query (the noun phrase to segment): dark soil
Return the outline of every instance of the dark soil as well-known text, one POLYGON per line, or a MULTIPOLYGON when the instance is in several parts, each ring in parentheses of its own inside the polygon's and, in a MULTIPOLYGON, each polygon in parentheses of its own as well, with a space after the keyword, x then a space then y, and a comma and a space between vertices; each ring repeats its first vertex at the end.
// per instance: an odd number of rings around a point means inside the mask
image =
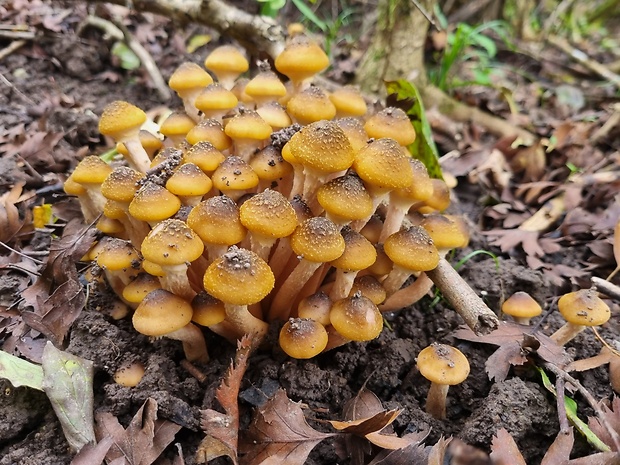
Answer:
MULTIPOLYGON (((320 419, 340 419, 343 405, 365 385, 379 397, 386 407, 403 409, 393 426, 398 434, 430 429, 427 444, 434 444, 441 436, 455 436, 488 452, 492 437, 501 426, 512 434, 529 464, 538 464, 559 430, 555 399, 543 386, 535 373, 526 369, 512 372, 504 382, 490 383, 484 365, 494 348, 456 340, 451 334, 463 321, 442 301, 432 306, 430 297, 410 308, 386 316, 389 325, 378 339, 366 344, 352 343, 307 361, 293 360, 277 349, 262 350, 253 355, 241 389, 242 422, 247 422, 252 409, 282 387, 291 399, 307 404, 306 417, 320 419), (436 340, 453 344, 467 355, 471 364, 470 378, 449 390, 448 421, 434 420, 423 409, 429 384, 415 369, 415 359, 420 350, 436 340)), ((0 136, 22 125, 20 131, 35 127, 59 135, 58 142, 49 148, 48 159, 33 157, 40 164, 29 164, 26 153, 0 157, 0 195, 23 179, 26 191, 61 183, 83 155, 104 151, 104 140, 97 133, 97 117, 109 101, 123 99, 148 109, 160 105, 157 95, 140 71, 126 72, 111 58, 109 44, 101 40, 100 31, 89 30, 80 38, 70 28, 55 34, 43 34, 0 62, 0 73, 13 85, 0 84, 0 136)), ((69 332, 66 350, 95 363, 95 410, 111 412, 125 425, 149 396, 158 402, 158 416, 184 426, 176 438, 183 450, 187 464, 195 463, 194 454, 203 435, 199 428, 200 409, 214 408, 213 393, 234 355, 234 347, 205 330, 212 360, 208 365, 199 367, 207 377, 201 383, 180 365, 184 355, 179 343, 164 339, 152 342, 134 331, 128 318, 116 321, 108 315, 114 297, 107 287, 91 288, 87 306, 69 332), (141 360, 147 368, 145 377, 136 388, 119 387, 111 376, 123 362, 141 360)), ((69 463, 72 459, 59 424, 44 394, 24 387, 15 389, 7 382, 0 379, 0 465, 19 464, 55 465, 69 463)), ((484 249, 499 253, 499 272, 491 259, 483 255, 468 261, 461 271, 464 278, 496 310, 500 301, 517 290, 528 291, 548 309, 553 309, 558 292, 540 272, 530 270, 521 257, 509 258, 486 244, 480 234, 473 233, 473 242, 452 261, 472 250, 484 249)), ((166 78, 186 58, 200 63, 209 50, 206 46, 189 56, 180 44, 189 35, 164 22, 160 35, 149 47, 166 78)), ((0 310, 25 310, 16 304, 24 287, 24 272, 4 266, 0 273, 0 310)), ((464 182, 457 192, 456 210, 466 212, 472 225, 479 225, 481 210, 477 188, 464 182)), ((576 375, 597 400, 612 396, 605 367, 576 375)), ((571 353, 579 358, 597 354, 601 345, 588 331, 571 343, 571 353)), ((309 464, 348 463, 338 458, 333 441, 324 441, 312 452, 309 464)), ((563 250, 563 262, 580 269, 584 250, 579 247, 563 250)), ((542 330, 549 335, 561 323, 554 313, 542 323, 542 330)), ((615 321, 600 331, 607 340, 619 339, 618 325, 615 321)), ((581 417, 593 413, 577 394, 581 417)), ((583 454, 591 452, 579 436, 575 452, 583 454)), ((32 359, 36 359, 43 345, 32 339, 32 359)), ((71 201, 59 195, 47 199, 58 204, 71 201)), ((0 342, 8 343, 8 332, 0 333, 0 342)), ((32 236, 25 236, 20 243, 31 242, 32 236)), ((0 48, 9 43, 0 39, 0 48)))

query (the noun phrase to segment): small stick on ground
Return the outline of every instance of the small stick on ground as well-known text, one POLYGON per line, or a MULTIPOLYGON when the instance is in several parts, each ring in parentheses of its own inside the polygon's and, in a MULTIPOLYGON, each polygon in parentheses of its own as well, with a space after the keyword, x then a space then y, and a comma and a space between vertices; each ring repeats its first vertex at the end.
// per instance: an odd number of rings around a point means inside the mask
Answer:
POLYGON ((598 277, 592 277, 591 281, 596 290, 602 294, 617 300, 620 301, 620 287, 610 282, 598 277))
POLYGON ((579 391, 596 413, 603 426, 606 428, 614 444, 615 450, 620 450, 620 438, 618 434, 608 421, 606 416, 602 410, 599 402, 597 402, 589 391, 577 380, 567 373, 567 372, 555 365, 547 362, 543 364, 543 367, 556 375, 556 377, 561 377, 567 382, 571 384, 579 391))
POLYGON ((499 320, 497 316, 484 302, 462 278, 449 262, 441 258, 437 267, 433 270, 426 272, 427 276, 433 281, 444 297, 472 330, 475 334, 482 335, 487 334, 498 328, 499 324, 499 320))
POLYGON ((0 50, 0 60, 1 60, 7 57, 26 44, 28 42, 25 40, 14 40, 6 47, 0 50))

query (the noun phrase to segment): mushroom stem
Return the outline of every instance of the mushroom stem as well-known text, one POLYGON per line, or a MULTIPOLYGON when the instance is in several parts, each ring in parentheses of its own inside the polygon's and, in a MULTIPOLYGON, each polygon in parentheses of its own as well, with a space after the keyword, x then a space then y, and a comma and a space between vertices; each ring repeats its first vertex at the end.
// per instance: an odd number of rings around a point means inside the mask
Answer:
POLYGON ((477 334, 488 334, 499 327, 499 319, 495 314, 482 300, 464 280, 452 266, 444 258, 440 258, 438 266, 434 269, 426 272, 428 276, 442 293, 442 294, 455 310, 463 319, 468 326, 477 334))
POLYGON ((379 309, 382 313, 394 311, 402 309, 416 302, 426 295, 431 289, 433 285, 433 281, 424 272, 419 275, 417 279, 408 286, 397 291, 388 297, 384 303, 379 305, 379 309))
POLYGON ((286 320, 290 314, 292 303, 299 292, 306 282, 312 277, 314 273, 323 263, 317 262, 313 262, 302 259, 281 286, 275 295, 269 311, 269 321, 280 320, 286 320))
POLYGON ((129 162, 131 166, 143 173, 146 173, 150 168, 151 161, 146 151, 143 147, 138 137, 129 139, 123 141, 126 148, 129 153, 130 158, 129 162))
POLYGON ((552 340, 558 344, 558 345, 563 346, 586 328, 587 327, 582 325, 578 325, 568 322, 567 322, 550 336, 552 340))
POLYGON ((449 389, 449 385, 432 382, 428 392, 425 409, 427 413, 438 419, 442 420, 446 419, 446 406, 447 394, 449 389))
POLYGON ((189 301, 193 299, 196 294, 196 292, 191 286, 187 275, 188 267, 189 266, 185 263, 178 265, 161 265, 165 275, 160 278, 161 287, 189 301))
POLYGON ((245 334, 256 334, 257 340, 262 340, 268 331, 269 325, 261 319, 257 318, 250 313, 247 305, 241 305, 225 304, 226 314, 226 321, 230 322, 238 333, 239 338, 245 334))
POLYGON ((164 336, 166 337, 175 340, 181 341, 187 361, 201 363, 207 363, 209 359, 205 340, 201 330, 196 325, 189 323, 185 326, 164 336))

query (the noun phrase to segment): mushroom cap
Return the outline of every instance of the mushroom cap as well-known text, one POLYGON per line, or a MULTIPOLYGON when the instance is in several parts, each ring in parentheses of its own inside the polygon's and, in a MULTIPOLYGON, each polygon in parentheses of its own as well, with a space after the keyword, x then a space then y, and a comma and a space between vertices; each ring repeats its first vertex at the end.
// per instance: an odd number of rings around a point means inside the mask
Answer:
POLYGON ((330 262, 340 257, 344 251, 345 247, 345 243, 344 239, 340 233, 340 229, 331 221, 323 217, 312 217, 299 225, 290 237, 290 244, 293 251, 298 255, 311 262, 330 262))
POLYGON ((366 341, 371 340, 379 336, 383 327, 383 317, 375 304, 368 298, 360 294, 354 294, 354 295, 335 301, 332 306, 330 313, 330 321, 335 330, 342 336, 347 339, 355 341, 366 341))
POLYGON ((114 169, 103 182, 101 186, 101 191, 104 197, 111 200, 128 203, 133 199, 138 189, 138 182, 146 176, 142 173, 129 167, 122 166, 114 169))
POLYGON ((211 173, 215 171, 222 161, 226 158, 211 142, 205 141, 199 141, 183 153, 183 163, 193 163, 199 167, 204 173, 211 173))
POLYGON ((146 113, 136 106, 124 101, 113 101, 105 107, 99 121, 99 132, 106 136, 112 137, 115 141, 119 141, 123 142, 125 138, 129 133, 137 135, 141 126, 146 122, 147 118, 146 113))
POLYGON ((174 71, 169 80, 168 84, 170 88, 177 92, 181 92, 193 89, 197 89, 205 87, 213 83, 213 78, 201 67, 197 64, 192 62, 184 62, 174 71))
POLYGON ((77 196, 82 195, 86 195, 87 191, 84 186, 74 181, 72 174, 66 180, 63 185, 63 189, 66 194, 71 195, 77 196))
POLYGON ((413 174, 409 165, 409 159, 395 140, 390 138, 381 138, 369 143, 356 154, 353 167, 362 180, 374 186, 389 189, 395 189, 409 186, 413 181, 413 174))
POLYGON ((236 115, 227 122, 225 129, 226 135, 233 139, 244 139, 263 140, 268 139, 272 132, 271 126, 264 121, 256 111, 250 110, 244 110, 236 115))
POLYGON ((295 211, 289 201, 279 192, 271 189, 267 189, 249 198, 243 203, 239 209, 241 223, 250 231, 266 237, 276 238, 280 238, 288 236, 293 233, 298 224, 295 211))
POLYGON ((112 237, 105 237, 98 243, 96 262, 101 268, 113 271, 128 269, 139 266, 139 255, 130 242, 120 239, 112 237))
POLYGON ((352 174, 346 174, 346 175, 336 178, 322 185, 317 192, 317 200, 322 207, 329 213, 343 219, 351 221, 356 220, 361 220, 367 218, 373 212, 373 202, 372 198, 365 188, 360 178, 352 174))
POLYGON ((302 125, 306 125, 321 120, 330 120, 334 118, 336 114, 336 108, 325 92, 319 87, 312 86, 296 94, 288 101, 286 108, 289 115, 302 125))
POLYGON ((252 169, 250 165, 241 158, 237 156, 229 156, 222 162, 214 172, 211 177, 214 187, 219 190, 224 192, 232 190, 244 190, 251 189, 257 186, 259 182, 258 176, 252 169))
POLYGON ((468 376, 470 369, 469 363, 465 355, 457 349, 445 344, 434 343, 421 351, 417 358, 417 366, 421 374, 427 379, 433 383, 444 385, 455 385, 464 381, 468 376))
POLYGON ((581 326, 598 326, 607 322, 610 317, 610 307, 599 297, 594 289, 583 289, 563 295, 558 301, 558 309, 567 322, 581 326))
POLYGON ((201 121, 188 132, 185 137, 187 142, 194 145, 201 141, 206 141, 211 143, 217 150, 222 151, 228 149, 232 144, 232 140, 225 133, 222 124, 216 119, 206 119, 201 121))
POLYGON ((284 107, 277 102, 270 102, 259 107, 256 111, 266 123, 270 125, 274 131, 291 126, 292 120, 284 107))
POLYGON ((184 112, 176 111, 170 114, 162 123, 160 126, 159 132, 166 137, 184 136, 196 125, 195 121, 184 112))
POLYGON ((329 98, 341 116, 362 116, 366 114, 367 110, 367 105, 358 88, 351 86, 345 86, 336 90, 329 95, 329 98))
POLYGON ((401 230, 389 236, 384 243, 384 250, 388 257, 397 265, 412 271, 428 271, 436 268, 439 262, 439 253, 430 236, 421 226, 411 226, 411 227, 401 230))
POLYGON ((288 144, 292 155, 299 163, 321 172, 334 172, 347 169, 352 165, 355 158, 355 154, 347 136, 341 128, 333 121, 322 120, 308 125, 292 137, 288 144))
POLYGON ((137 275, 135 279, 125 286, 122 292, 122 295, 125 300, 132 303, 140 303, 148 293, 156 289, 160 289, 161 285, 159 280, 157 277, 145 272, 142 272, 137 275))
POLYGON ((299 302, 297 312, 299 318, 314 320, 325 326, 330 325, 330 320, 329 315, 332 304, 332 301, 328 295, 322 291, 318 291, 304 298, 299 302))
POLYGON ((246 94, 255 99, 268 98, 272 97, 277 100, 277 99, 286 95, 286 88, 275 73, 270 70, 265 70, 258 74, 247 83, 244 89, 246 94))
POLYGON ((238 100, 235 94, 218 83, 214 83, 209 85, 199 93, 194 102, 194 106, 199 110, 206 113, 207 112, 215 110, 229 110, 236 107, 238 100))
POLYGON ((369 137, 364 129, 363 122, 360 118, 352 117, 344 117, 342 118, 338 118, 334 121, 342 128, 349 140, 355 152, 356 153, 367 145, 369 137))
POLYGON ((181 205, 179 198, 163 187, 151 182, 147 182, 137 191, 133 199, 129 205, 129 212, 131 216, 139 220, 150 222, 160 221, 171 217, 178 211, 181 205))
POLYGON ((278 71, 288 77, 293 81, 301 81, 311 77, 323 70, 329 65, 329 59, 323 50, 314 42, 304 35, 299 35, 294 37, 285 47, 283 51, 275 58, 275 66, 278 71))
POLYGON ((248 250, 233 246, 223 255, 215 259, 205 272, 203 283, 205 290, 210 294, 226 303, 234 305, 249 305, 259 302, 271 292, 276 281, 269 265, 256 254, 248 250))
POLYGON ((198 166, 192 163, 185 163, 178 168, 166 182, 166 189, 172 193, 179 196, 200 196, 204 195, 210 191, 212 187, 212 181, 198 166))
POLYGON ((371 266, 375 261, 377 257, 377 253, 374 245, 358 232, 351 229, 352 228, 345 227, 342 232, 345 243, 345 248, 343 254, 338 258, 330 263, 333 267, 347 271, 357 271, 365 269, 371 266))
POLYGON ((230 45, 223 45, 214 49, 206 58, 204 64, 206 68, 214 72, 218 76, 222 73, 236 73, 240 74, 246 72, 249 68, 249 63, 245 57, 237 47, 230 45))
POLYGON ((91 155, 86 157, 79 162, 71 176, 74 182, 84 185, 85 184, 102 184, 109 175, 113 171, 109 164, 105 163, 99 156, 91 155))
POLYGON ((433 184, 432 180, 429 176, 426 166, 419 160, 410 157, 409 163, 413 174, 413 182, 408 186, 392 191, 392 194, 398 197, 412 201, 427 201, 433 194, 433 184))
POLYGON ((406 146, 414 142, 416 138, 416 133, 407 115, 402 109, 389 107, 371 116, 366 122, 364 126, 370 138, 390 138, 396 140, 399 145, 406 146))
POLYGON ((210 198, 201 202, 190 211, 187 220, 188 225, 197 233, 204 242, 223 245, 232 245, 242 241, 247 232, 240 220, 239 209, 236 203, 227 196, 223 195, 210 198))
POLYGON ((385 289, 379 280, 374 275, 365 275, 361 276, 357 276, 354 281, 351 289, 349 295, 353 295, 358 292, 370 299, 375 305, 379 305, 384 302, 387 297, 387 294, 385 289))
POLYGON ((425 216, 425 217, 420 224, 427 232, 432 239, 438 249, 450 249, 454 248, 465 247, 469 241, 469 236, 462 218, 435 213, 425 216))
POLYGON ((297 359, 308 359, 320 354, 325 348, 328 341, 328 335, 324 326, 318 322, 310 319, 296 318, 290 318, 283 326, 279 335, 279 343, 282 350, 290 356, 297 359))
POLYGON ((518 318, 532 318, 542 314, 542 308, 528 293, 521 291, 517 291, 507 299, 506 299, 502 305, 502 312, 508 315, 518 318))
POLYGON ((138 361, 131 363, 127 363, 122 366, 115 372, 113 377, 115 382, 120 385, 126 387, 134 387, 140 382, 143 377, 145 373, 145 368, 143 364, 138 361))
POLYGON ((293 169, 291 164, 284 160, 279 150, 272 145, 268 145, 253 156, 250 161, 250 165, 259 178, 261 180, 274 182, 292 173, 293 169))
POLYGON ((153 337, 163 336, 180 329, 190 323, 192 316, 192 307, 186 300, 170 292, 163 289, 156 289, 147 294, 135 310, 132 320, 135 329, 142 334, 153 337))
POLYGON ((424 206, 420 207, 418 210, 423 213, 430 213, 434 211, 443 211, 448 208, 451 202, 450 189, 447 185, 446 182, 441 179, 431 178, 432 190, 432 195, 424 201, 424 206))
POLYGON ((194 261, 201 256, 204 250, 204 244, 198 235, 183 221, 176 219, 169 219, 157 224, 149 233, 142 243, 141 247, 141 251, 145 259, 161 266, 172 266, 194 261))
POLYGON ((221 300, 217 299, 206 292, 200 292, 193 298, 191 303, 193 311, 192 321, 202 326, 210 326, 220 323, 225 320, 226 316, 225 305, 221 300))

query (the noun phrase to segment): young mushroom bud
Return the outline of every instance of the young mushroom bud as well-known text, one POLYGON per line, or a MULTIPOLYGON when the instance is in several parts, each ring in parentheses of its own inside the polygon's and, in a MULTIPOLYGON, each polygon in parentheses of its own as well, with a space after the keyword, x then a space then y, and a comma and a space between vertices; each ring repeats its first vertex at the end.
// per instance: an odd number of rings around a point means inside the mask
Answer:
POLYGON ((233 88, 235 80, 243 73, 249 69, 249 63, 239 49, 231 45, 224 45, 216 48, 206 58, 204 64, 206 68, 215 74, 220 84, 225 88, 229 90, 233 88))
POLYGON ((598 295, 594 288, 583 289, 563 295, 558 301, 558 309, 566 321, 564 325, 554 333, 551 337, 557 344, 562 346, 571 340, 588 326, 598 326, 607 322, 610 317, 610 308, 598 295))
POLYGON ((145 367, 140 361, 135 361, 131 363, 125 363, 115 372, 113 377, 115 382, 120 385, 126 387, 134 387, 139 384, 143 377, 145 373, 145 367))
POLYGON ((417 366, 422 376, 432 382, 427 396, 426 407, 426 411, 434 417, 442 420, 446 418, 446 402, 449 386, 459 384, 465 380, 469 374, 470 368, 469 363, 465 355, 457 349, 448 345, 442 344, 434 343, 421 351, 417 359, 417 366))
POLYGON ((510 316, 518 323, 524 325, 530 325, 530 319, 540 315, 542 312, 541 306, 527 293, 519 290, 503 302, 502 307, 502 312, 510 316))
POLYGON ((309 359, 321 353, 326 347, 328 340, 328 335, 324 326, 315 320, 299 318, 290 318, 283 326, 279 335, 279 343, 282 350, 290 356, 297 359, 309 359))
POLYGON ((194 105, 195 99, 206 86, 213 83, 213 79, 205 70, 195 63, 189 62, 184 62, 177 68, 170 78, 169 83, 169 87, 174 90, 183 101, 185 111, 195 122, 200 120, 199 112, 194 105))
POLYGON ((379 336, 383 328, 383 317, 377 307, 371 300, 360 293, 356 293, 351 296, 338 300, 334 302, 330 311, 330 321, 332 325, 326 350, 330 350, 351 341, 369 341, 379 336))
POLYGON ((409 118, 402 109, 389 107, 368 118, 364 126, 369 137, 377 139, 382 138, 387 138, 394 139, 400 146, 406 146, 414 142, 416 138, 416 134, 409 118))

